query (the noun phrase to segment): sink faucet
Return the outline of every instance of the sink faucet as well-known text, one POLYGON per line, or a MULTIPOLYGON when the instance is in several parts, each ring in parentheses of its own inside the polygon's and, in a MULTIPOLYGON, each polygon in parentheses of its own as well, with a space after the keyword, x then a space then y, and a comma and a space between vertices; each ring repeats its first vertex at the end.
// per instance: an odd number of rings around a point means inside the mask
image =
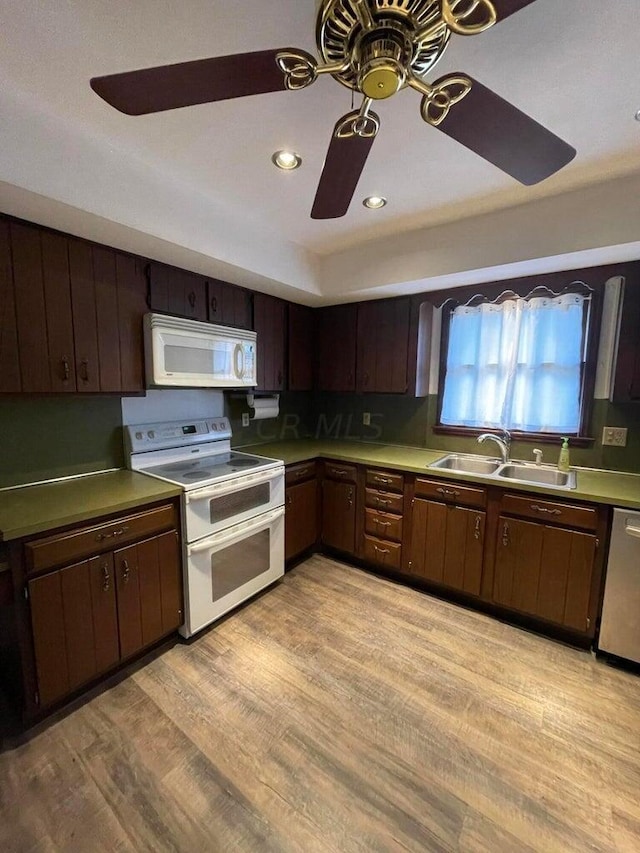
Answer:
POLYGON ((497 443, 500 451, 503 464, 509 463, 510 458, 511 434, 506 430, 502 430, 502 437, 496 435, 492 433, 484 433, 479 435, 477 439, 478 443, 482 443, 487 440, 491 440, 497 443))

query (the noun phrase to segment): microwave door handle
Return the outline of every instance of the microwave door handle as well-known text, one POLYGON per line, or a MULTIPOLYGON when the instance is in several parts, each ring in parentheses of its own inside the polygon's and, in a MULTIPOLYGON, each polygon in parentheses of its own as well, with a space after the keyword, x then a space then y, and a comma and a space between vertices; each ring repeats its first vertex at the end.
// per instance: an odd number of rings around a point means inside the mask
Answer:
POLYGON ((640 538, 640 527, 635 526, 631 523, 627 522, 625 526, 625 533, 636 538, 640 538))
POLYGON ((224 532, 215 534, 188 547, 187 552, 189 557, 197 553, 222 546, 226 546, 241 541, 249 536, 270 526, 277 520, 284 515, 284 508, 282 507, 264 514, 257 519, 242 525, 239 529, 232 528, 232 532, 224 532))
POLYGON ((247 475, 240 480, 236 480, 225 483, 220 483, 202 491, 198 490, 191 492, 186 492, 185 497, 186 504, 200 500, 204 500, 215 497, 220 497, 240 491, 250 487, 274 480, 283 475, 282 469, 270 469, 266 472, 247 475))
POLYGON ((234 365, 236 377, 239 379, 243 379, 245 372, 245 365, 244 352, 242 347, 240 344, 236 344, 234 351, 234 365))

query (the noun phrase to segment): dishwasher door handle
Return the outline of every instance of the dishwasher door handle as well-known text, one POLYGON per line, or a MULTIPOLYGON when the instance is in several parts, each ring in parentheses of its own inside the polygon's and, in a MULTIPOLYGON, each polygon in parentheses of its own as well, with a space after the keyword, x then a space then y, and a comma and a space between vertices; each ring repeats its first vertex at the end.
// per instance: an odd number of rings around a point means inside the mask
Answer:
POLYGON ((638 527, 629 522, 625 523, 625 532, 629 535, 640 539, 640 527, 638 527))

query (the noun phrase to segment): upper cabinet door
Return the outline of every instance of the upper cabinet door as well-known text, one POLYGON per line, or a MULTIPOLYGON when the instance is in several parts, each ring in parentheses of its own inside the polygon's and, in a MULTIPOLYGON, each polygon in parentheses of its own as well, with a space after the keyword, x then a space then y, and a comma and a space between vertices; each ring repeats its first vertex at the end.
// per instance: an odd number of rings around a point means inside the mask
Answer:
POLYGON ((74 351, 74 342, 67 238, 63 235, 42 230, 41 234, 42 264, 47 325, 50 382, 52 391, 76 391, 76 373, 74 351))
POLYGON ((144 272, 144 263, 141 259, 128 255, 116 253, 116 269, 120 354, 121 390, 125 393, 142 392, 145 387, 143 330, 143 318, 148 309, 146 299, 146 280, 144 272))
POLYGON ((175 314, 200 321, 207 321, 207 282, 205 278, 199 275, 152 261, 149 266, 149 276, 150 306, 153 311, 175 314))
POLYGON ((411 305, 408 297, 376 302, 362 303, 358 304, 357 339, 357 392, 398 393, 406 393, 408 386, 408 358, 411 305))
POLYGON ((315 313, 317 325, 317 366, 318 388, 322 391, 356 391, 356 348, 357 306, 353 304, 317 309, 315 313))
POLYGON ((68 246, 71 287, 77 390, 83 392, 97 392, 101 390, 98 354, 98 327, 93 265, 93 257, 91 244, 77 238, 69 238, 68 246))
POLYGON ((620 320, 617 355, 612 397, 614 402, 640 401, 640 337, 638 333, 640 326, 640 265, 635 265, 626 277, 620 320))
POLYGON ((286 342, 285 311, 286 305, 284 301, 274 297, 259 293, 254 293, 254 329, 257 334, 257 382, 256 389, 260 391, 282 391, 285 386, 285 348, 286 342))
POLYGON ((18 341, 18 347, 22 380, 22 390, 28 392, 47 392, 51 390, 47 336, 47 328, 42 263, 41 229, 14 222, 10 226, 18 341))
POLYGON ((21 388, 20 370, 18 352, 18 337, 14 288, 9 229, 9 224, 5 221, 0 221, 0 392, 19 392, 21 388))
POLYGON ((119 338, 119 320, 116 275, 116 255, 113 250, 97 246, 92 246, 95 290, 100 391, 120 391, 121 387, 120 343, 119 338))
POLYGON ((245 289, 217 279, 209 279, 208 284, 208 322, 242 328, 251 329, 252 325, 250 292, 245 289))
POLYGON ((292 303, 288 305, 288 391, 309 391, 313 389, 313 352, 315 351, 314 336, 313 309, 292 303))

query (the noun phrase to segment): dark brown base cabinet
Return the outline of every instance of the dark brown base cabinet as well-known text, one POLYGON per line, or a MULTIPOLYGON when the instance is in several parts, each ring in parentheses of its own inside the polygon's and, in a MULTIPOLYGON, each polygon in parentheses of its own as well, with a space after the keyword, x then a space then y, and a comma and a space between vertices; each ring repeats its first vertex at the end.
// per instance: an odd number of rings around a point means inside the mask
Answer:
POLYGON ((322 485, 322 542, 326 547, 352 555, 356 553, 356 470, 355 466, 326 462, 324 466, 322 485))
POLYGON ((287 467, 285 478, 286 485, 285 502, 285 560, 289 561, 314 547, 317 543, 319 532, 319 507, 317 473, 315 460, 287 467))
MULTIPOLYGON (((25 670, 32 670, 33 689, 27 692, 27 716, 32 716, 54 704, 177 629, 183 622, 182 583, 179 535, 175 526, 178 517, 175 507, 168 505, 100 524, 25 543, 26 599, 32 644, 33 665, 25 670), (108 547, 119 539, 134 541, 121 548, 108 547), (50 571, 38 573, 56 563, 65 563, 50 571), (163 527, 171 528, 155 535, 145 535, 163 527), (70 555, 82 557, 67 565, 70 555)), ((29 657, 29 649, 23 649, 23 660, 29 657)))

